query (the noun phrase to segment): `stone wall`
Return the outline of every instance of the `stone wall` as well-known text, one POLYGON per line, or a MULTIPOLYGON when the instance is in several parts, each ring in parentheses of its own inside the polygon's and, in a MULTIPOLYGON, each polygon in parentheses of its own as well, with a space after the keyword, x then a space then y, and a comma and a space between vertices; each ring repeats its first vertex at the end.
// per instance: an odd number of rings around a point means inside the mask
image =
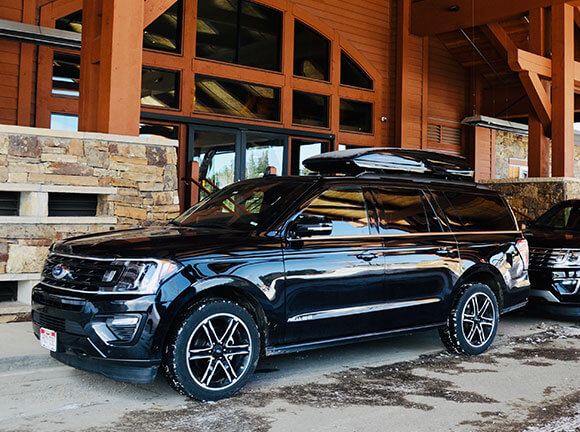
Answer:
POLYGON ((554 205, 564 200, 580 198, 580 180, 573 178, 529 178, 527 179, 510 179, 488 180, 480 182, 486 184, 491 188, 501 193, 506 199, 514 211, 519 222, 526 222, 539 216, 554 205))
MULTIPOLYGON (((496 135, 495 160, 496 158, 496 179, 505 179, 509 178, 509 159, 511 158, 528 160, 528 137, 506 132, 498 131, 496 135)), ((577 132, 575 136, 575 177, 580 177, 580 136, 577 132)))
MULTIPOLYGON (((38 278, 50 244, 56 240, 81 234, 147 225, 175 217, 179 212, 176 141, 169 140, 86 133, 53 131, 44 129, 0 126, 0 191, 20 192, 18 216, 0 216, 0 281, 17 281, 23 285, 38 278), (48 214, 48 204, 51 193, 77 193, 97 195, 97 216, 54 217, 48 214)), ((27 292, 19 293, 19 300, 26 301, 27 292)))

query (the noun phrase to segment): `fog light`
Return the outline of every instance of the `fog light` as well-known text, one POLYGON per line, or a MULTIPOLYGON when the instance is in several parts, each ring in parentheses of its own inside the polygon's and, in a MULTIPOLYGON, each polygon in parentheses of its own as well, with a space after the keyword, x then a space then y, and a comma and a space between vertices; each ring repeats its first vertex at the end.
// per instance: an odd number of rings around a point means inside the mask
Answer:
POLYGON ((122 314, 124 315, 104 316, 98 317, 96 321, 92 325, 93 329, 100 339, 102 339, 106 344, 125 343, 130 342, 134 337, 141 321, 141 315, 137 314, 122 314))

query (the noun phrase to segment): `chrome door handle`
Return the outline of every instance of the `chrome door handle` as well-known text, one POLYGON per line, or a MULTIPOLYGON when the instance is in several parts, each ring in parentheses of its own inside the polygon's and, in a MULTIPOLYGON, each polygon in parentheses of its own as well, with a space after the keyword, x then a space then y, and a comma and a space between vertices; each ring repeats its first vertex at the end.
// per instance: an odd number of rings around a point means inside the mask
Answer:
POLYGON ((369 262, 376 258, 377 258, 377 254, 370 252, 365 252, 355 256, 358 258, 367 262, 369 262))

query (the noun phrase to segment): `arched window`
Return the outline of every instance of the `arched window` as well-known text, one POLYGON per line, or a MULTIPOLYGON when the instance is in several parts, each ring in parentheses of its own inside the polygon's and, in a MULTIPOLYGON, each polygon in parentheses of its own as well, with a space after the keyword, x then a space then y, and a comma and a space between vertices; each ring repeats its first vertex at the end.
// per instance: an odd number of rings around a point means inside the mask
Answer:
MULTIPOLYGON (((380 119, 383 104, 382 81, 376 69, 344 36, 290 0, 178 0, 143 30, 142 111, 149 113, 172 114, 204 120, 261 125, 334 136, 334 142, 349 145, 382 145, 380 119)), ((49 127, 51 114, 77 115, 80 74, 80 53, 40 47, 37 92, 37 126, 49 127)), ((82 33, 82 0, 56 0, 41 9, 41 25, 82 33)))

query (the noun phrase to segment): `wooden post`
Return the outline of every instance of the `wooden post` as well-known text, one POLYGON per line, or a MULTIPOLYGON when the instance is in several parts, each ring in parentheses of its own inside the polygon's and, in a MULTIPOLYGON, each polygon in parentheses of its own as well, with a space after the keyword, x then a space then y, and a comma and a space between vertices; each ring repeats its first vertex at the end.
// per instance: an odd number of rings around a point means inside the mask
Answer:
MULTIPOLYGON (((528 170, 529 177, 549 177, 549 163, 550 141, 548 137, 546 137, 544 127, 536 112, 532 106, 531 105, 529 111, 528 166, 528 170)), ((542 8, 530 10, 530 50, 534 53, 543 56, 546 54, 546 11, 542 8)), ((546 80, 542 80, 542 84, 549 96, 550 85, 546 80)))
POLYGON ((398 10, 397 33, 397 60, 396 105, 395 146, 403 148, 407 147, 408 143, 408 128, 407 105, 409 73, 408 68, 408 48, 410 36, 410 20, 411 0, 399 0, 397 3, 398 10))
POLYGON ((139 135, 142 56, 142 33, 144 18, 144 7, 143 0, 83 0, 83 19, 86 24, 83 29, 82 42, 80 102, 79 111, 79 130, 134 135, 139 135))
POLYGON ((574 176, 574 67, 574 7, 568 4, 561 4, 552 6, 552 136, 552 176, 559 177, 574 176))

